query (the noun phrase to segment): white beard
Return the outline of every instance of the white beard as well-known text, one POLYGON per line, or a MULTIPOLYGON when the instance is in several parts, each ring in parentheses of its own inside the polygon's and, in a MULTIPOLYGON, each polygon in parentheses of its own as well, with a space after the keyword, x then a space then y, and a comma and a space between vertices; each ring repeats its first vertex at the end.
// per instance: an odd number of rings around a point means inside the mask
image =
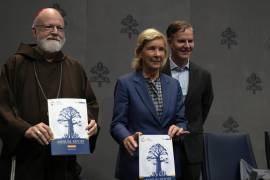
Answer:
POLYGON ((59 52, 62 48, 65 43, 65 37, 64 39, 59 41, 55 40, 53 40, 41 39, 37 38, 37 43, 38 45, 43 51, 51 53, 59 52))

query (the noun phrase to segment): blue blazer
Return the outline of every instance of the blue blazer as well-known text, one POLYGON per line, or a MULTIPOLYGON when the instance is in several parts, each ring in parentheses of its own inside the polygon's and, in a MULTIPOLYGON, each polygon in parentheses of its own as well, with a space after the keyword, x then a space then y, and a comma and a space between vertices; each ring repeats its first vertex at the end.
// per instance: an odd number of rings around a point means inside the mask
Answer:
MULTIPOLYGON (((110 131, 112 136, 118 143, 120 145, 119 150, 116 168, 116 178, 123 180, 134 180, 139 178, 138 149, 132 157, 126 150, 123 144, 123 140, 128 136, 132 135, 136 132, 140 131, 144 134, 168 134, 169 127, 174 124, 185 129, 186 129, 186 120, 184 116, 184 108, 181 88, 178 81, 164 74, 160 74, 163 98, 163 114, 161 119, 158 118, 156 110, 151 97, 148 92, 146 81, 141 72, 134 72, 123 76, 118 79, 115 87, 113 116, 110 131)), ((180 156, 179 158, 180 146, 179 141, 174 141, 174 151, 176 172, 176 176, 180 177, 180 156)))

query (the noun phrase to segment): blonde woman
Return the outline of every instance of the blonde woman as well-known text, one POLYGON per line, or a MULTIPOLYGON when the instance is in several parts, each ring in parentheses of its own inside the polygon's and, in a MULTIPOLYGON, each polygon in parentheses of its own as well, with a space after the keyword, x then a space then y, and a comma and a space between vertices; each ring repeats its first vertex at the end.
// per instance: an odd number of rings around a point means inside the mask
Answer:
MULTIPOLYGON (((171 137, 180 136, 187 133, 186 128, 186 120, 184 116, 184 107, 182 97, 182 92, 178 82, 172 78, 159 72, 166 62, 167 56, 167 48, 166 39, 163 34, 155 29, 146 29, 139 35, 135 52, 135 57, 132 63, 135 72, 130 73, 119 78, 116 84, 115 91, 113 117, 111 125, 111 136, 120 144, 116 170, 116 178, 123 180, 135 180, 139 179, 138 147, 137 139, 140 134, 167 134, 171 137)), ((174 143, 176 176, 180 176, 180 158, 178 153, 180 146, 179 141, 174 143)))

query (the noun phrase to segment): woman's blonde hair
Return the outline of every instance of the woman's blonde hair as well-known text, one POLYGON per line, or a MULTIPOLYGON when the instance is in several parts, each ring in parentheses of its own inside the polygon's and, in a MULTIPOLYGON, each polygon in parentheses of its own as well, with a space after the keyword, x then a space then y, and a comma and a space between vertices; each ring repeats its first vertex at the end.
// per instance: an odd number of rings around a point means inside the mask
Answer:
POLYGON ((165 58, 164 56, 162 67, 166 64, 168 51, 167 48, 167 42, 166 38, 162 33, 157 30, 153 28, 150 28, 145 30, 140 33, 137 39, 137 42, 135 50, 135 56, 133 59, 132 63, 132 67, 135 71, 139 71, 142 70, 142 60, 140 57, 140 53, 141 53, 143 49, 146 44, 147 43, 153 40, 160 39, 161 39, 164 41, 165 47, 165 58))

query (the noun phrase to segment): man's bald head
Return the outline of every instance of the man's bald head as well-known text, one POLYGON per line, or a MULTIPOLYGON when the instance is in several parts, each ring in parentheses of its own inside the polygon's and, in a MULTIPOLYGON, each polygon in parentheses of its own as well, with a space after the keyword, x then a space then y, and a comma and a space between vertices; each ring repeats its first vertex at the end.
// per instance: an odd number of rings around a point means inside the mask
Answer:
POLYGON ((65 42, 64 21, 64 20, 62 16, 59 12, 59 11, 53 8, 46 8, 39 11, 33 22, 32 29, 32 31, 33 35, 37 42, 38 47, 42 50, 47 53, 53 53, 57 52, 61 50, 65 42))
POLYGON ((55 18, 56 18, 63 22, 62 23, 64 26, 64 20, 62 16, 58 10, 53 8, 43 8, 45 9, 41 9, 37 14, 34 19, 32 27, 35 27, 35 25, 42 24, 50 19, 55 18))

